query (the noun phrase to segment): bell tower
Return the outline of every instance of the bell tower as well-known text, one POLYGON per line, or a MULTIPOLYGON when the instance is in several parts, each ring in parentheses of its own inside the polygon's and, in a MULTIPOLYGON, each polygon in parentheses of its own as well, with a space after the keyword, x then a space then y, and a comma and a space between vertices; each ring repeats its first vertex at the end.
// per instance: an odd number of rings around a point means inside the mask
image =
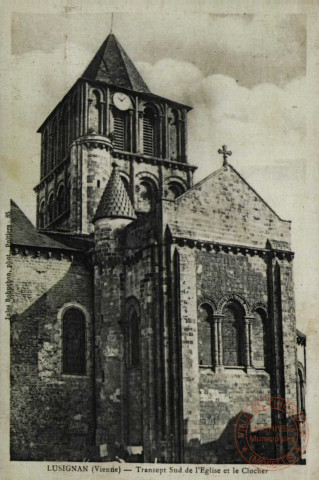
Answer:
POLYGON ((175 199, 192 186, 194 167, 187 163, 187 114, 191 107, 152 94, 141 76, 112 32, 104 42, 80 78, 51 113, 39 129, 41 136, 41 179, 35 190, 37 194, 37 225, 39 229, 89 234, 93 231, 92 220, 110 175, 111 165, 114 158, 119 166, 119 172, 137 216, 150 212, 160 198, 175 199))

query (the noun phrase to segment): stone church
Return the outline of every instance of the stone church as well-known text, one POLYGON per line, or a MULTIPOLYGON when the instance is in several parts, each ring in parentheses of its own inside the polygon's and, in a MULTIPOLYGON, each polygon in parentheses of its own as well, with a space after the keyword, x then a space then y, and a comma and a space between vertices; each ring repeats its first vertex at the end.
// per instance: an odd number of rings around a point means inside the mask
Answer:
POLYGON ((290 246, 291 223, 280 218, 228 161, 229 151, 222 147, 223 165, 197 184, 193 184, 194 165, 189 163, 187 155, 187 118, 191 107, 152 93, 115 36, 110 33, 82 75, 41 125, 41 155, 40 182, 35 188, 37 203, 37 223, 36 228, 13 201, 11 213, 12 290, 11 351, 11 460, 109 461, 118 458, 134 462, 209 463, 242 462, 234 441, 234 425, 242 408, 259 397, 278 396, 298 404, 304 410, 305 365, 297 360, 297 345, 305 345, 305 337, 296 331, 293 277, 293 253, 290 246))

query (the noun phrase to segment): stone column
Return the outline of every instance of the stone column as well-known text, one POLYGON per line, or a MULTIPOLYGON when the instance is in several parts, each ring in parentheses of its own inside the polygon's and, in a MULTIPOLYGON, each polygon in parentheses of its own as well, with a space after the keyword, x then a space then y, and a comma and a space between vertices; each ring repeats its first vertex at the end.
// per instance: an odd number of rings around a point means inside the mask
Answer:
POLYGON ((105 125, 104 121, 105 113, 104 115, 105 109, 105 103, 102 99, 100 102, 99 120, 99 133, 103 135, 104 135, 105 129, 105 125))
POLYGON ((217 321, 218 323, 218 348, 219 346, 218 353, 218 363, 219 367, 223 366, 223 345, 222 332, 222 328, 221 321, 222 317, 220 316, 219 316, 217 321))
POLYGON ((252 317, 245 316, 244 321, 245 328, 244 333, 244 366, 248 369, 252 367, 252 332, 251 323, 252 317))
POLYGON ((187 163, 187 111, 185 108, 183 112, 184 117, 183 130, 183 140, 182 145, 183 149, 182 154, 182 159, 180 159, 186 163, 187 163))
POLYGON ((178 144, 177 153, 177 161, 182 161, 182 152, 183 146, 182 137, 182 133, 184 125, 184 123, 182 119, 180 119, 178 120, 177 137, 177 146, 178 144))
POLYGON ((138 137, 137 152, 139 153, 143 153, 143 113, 144 112, 140 111, 138 113, 138 137))
POLYGON ((252 322, 250 319, 249 324, 249 356, 250 366, 253 367, 252 347, 253 340, 252 337, 252 322))
POLYGON ((169 159, 169 129, 168 112, 168 108, 167 104, 165 104, 165 108, 164 127, 164 137, 165 141, 164 150, 164 158, 169 159))
POLYGON ((133 110, 129 110, 129 144, 127 145, 127 149, 131 152, 133 152, 133 144, 134 146, 133 137, 134 133, 133 124, 133 118, 134 112, 133 110))
POLYGON ((223 368, 223 355, 222 332, 222 327, 221 323, 224 316, 225 315, 218 314, 214 314, 213 317, 213 322, 212 322, 214 337, 214 357, 213 359, 215 370, 219 370, 223 368))
POLYGON ((110 119, 111 115, 110 114, 110 90, 111 89, 107 88, 106 93, 105 116, 105 136, 109 136, 111 130, 110 129, 110 119))

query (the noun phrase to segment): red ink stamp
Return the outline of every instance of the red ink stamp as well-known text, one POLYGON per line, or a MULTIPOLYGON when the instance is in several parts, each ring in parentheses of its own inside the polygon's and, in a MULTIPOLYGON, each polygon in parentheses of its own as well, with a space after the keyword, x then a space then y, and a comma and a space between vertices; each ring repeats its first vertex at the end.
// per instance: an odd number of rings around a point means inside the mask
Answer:
POLYGON ((247 405, 239 414, 235 427, 235 440, 237 448, 242 458, 248 463, 255 467, 266 470, 280 470, 293 465, 301 461, 306 450, 309 434, 308 424, 304 413, 300 411, 296 405, 284 399, 277 397, 263 397, 247 405))

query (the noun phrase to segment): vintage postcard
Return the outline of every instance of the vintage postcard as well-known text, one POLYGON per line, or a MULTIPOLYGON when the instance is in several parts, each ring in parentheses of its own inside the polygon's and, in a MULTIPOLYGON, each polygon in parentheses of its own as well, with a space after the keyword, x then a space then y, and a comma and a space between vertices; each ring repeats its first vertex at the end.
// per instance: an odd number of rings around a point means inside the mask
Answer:
POLYGON ((318 238, 319 174, 318 151, 318 82, 319 12, 316 2, 279 2, 270 6, 260 2, 106 1, 2 2, 1 49, 1 303, 1 479, 108 478, 112 479, 242 478, 261 475, 269 478, 316 479, 318 412, 318 238))

